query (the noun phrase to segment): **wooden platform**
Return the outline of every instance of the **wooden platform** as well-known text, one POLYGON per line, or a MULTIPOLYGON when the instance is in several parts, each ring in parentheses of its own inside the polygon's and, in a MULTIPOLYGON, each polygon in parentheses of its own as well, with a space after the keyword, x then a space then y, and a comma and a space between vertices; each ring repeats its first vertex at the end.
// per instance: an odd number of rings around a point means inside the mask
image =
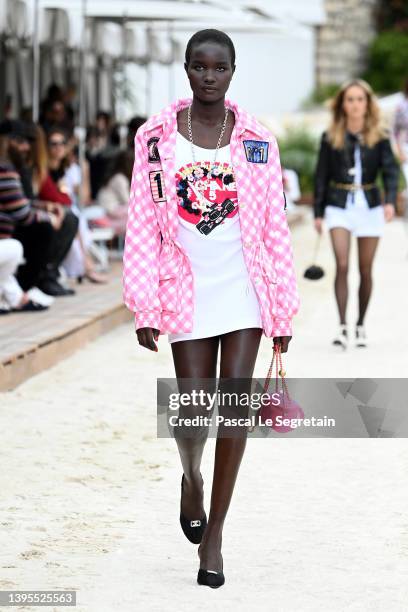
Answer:
POLYGON ((109 274, 109 284, 99 285, 85 281, 81 284, 70 284, 78 292, 73 296, 57 298, 48 310, 40 313, 15 313, 0 317, 0 391, 11 390, 28 378, 48 368, 69 355, 89 341, 110 330, 116 326, 132 319, 132 314, 123 306, 121 283, 121 263, 115 261, 109 274))

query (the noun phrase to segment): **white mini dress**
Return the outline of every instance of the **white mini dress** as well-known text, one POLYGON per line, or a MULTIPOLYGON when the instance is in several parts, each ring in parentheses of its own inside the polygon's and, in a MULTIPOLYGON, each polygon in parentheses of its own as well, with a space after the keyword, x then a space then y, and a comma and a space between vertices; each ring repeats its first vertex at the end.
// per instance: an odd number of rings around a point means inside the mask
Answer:
POLYGON ((190 260, 194 279, 194 296, 193 331, 188 333, 168 333, 169 343, 178 341, 210 337, 240 329, 251 328, 263 328, 258 299, 248 273, 243 254, 237 193, 230 153, 230 144, 218 149, 217 160, 213 165, 215 150, 193 146, 196 160, 193 164, 190 142, 177 132, 176 151, 176 177, 179 219, 178 239, 190 260))
MULTIPOLYGON (((345 208, 329 205, 325 206, 324 217, 326 226, 329 230, 336 227, 341 227, 347 229, 356 237, 380 237, 383 233, 385 223, 384 210, 382 205, 376 206, 372 208, 369 207, 363 189, 359 189, 353 192, 349 192, 348 195, 345 208)), ((361 162, 360 147, 356 144, 354 157, 355 167, 354 183, 361 184, 362 178, 362 169, 361 162)))

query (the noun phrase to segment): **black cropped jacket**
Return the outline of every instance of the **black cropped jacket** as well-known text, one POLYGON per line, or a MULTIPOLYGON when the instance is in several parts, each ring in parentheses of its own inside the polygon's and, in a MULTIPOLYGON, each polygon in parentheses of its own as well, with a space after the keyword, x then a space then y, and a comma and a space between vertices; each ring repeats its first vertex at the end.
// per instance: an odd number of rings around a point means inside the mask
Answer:
MULTIPOLYGON (((335 186, 332 183, 353 184, 353 176, 347 171, 354 166, 354 148, 357 141, 356 136, 346 132, 345 146, 341 149, 336 149, 330 144, 325 131, 321 139, 320 149, 315 173, 314 188, 314 218, 324 217, 324 209, 326 205, 331 205, 345 208, 349 189, 335 186)), ((381 170, 385 193, 385 203, 396 204, 399 173, 399 168, 392 151, 389 139, 383 138, 371 148, 361 143, 360 147, 362 171, 362 184, 371 184, 376 182, 379 173, 381 170)), ((369 207, 372 208, 381 204, 381 195, 378 186, 374 185, 364 191, 369 207)))

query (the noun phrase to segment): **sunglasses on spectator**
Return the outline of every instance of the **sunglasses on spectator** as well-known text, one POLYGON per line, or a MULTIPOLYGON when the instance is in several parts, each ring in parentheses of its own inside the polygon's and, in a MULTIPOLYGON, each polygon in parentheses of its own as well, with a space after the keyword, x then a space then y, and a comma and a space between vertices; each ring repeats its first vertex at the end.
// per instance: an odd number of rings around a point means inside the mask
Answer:
POLYGON ((22 143, 27 143, 29 142, 27 137, 17 134, 12 134, 11 137, 12 140, 21 144, 22 143))
POLYGON ((49 142, 49 146, 54 147, 59 146, 63 146, 67 144, 66 140, 50 140, 49 142))

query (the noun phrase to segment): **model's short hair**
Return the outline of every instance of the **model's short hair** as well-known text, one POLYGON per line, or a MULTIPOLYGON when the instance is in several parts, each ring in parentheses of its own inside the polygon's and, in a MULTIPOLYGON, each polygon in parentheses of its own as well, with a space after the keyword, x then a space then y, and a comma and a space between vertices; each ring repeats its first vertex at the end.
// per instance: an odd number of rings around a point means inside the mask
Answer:
POLYGON ((235 66, 235 47, 230 37, 225 32, 215 29, 204 29, 195 33, 188 41, 185 53, 185 61, 187 65, 189 64, 193 47, 206 42, 213 42, 225 46, 229 49, 231 60, 231 65, 235 66))

